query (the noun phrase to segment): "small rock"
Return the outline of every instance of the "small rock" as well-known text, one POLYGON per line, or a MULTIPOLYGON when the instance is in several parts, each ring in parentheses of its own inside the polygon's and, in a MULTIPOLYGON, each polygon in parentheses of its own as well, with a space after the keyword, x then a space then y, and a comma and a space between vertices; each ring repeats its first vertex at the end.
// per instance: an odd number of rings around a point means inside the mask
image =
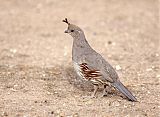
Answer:
POLYGON ((2 115, 3 116, 8 116, 7 112, 3 112, 2 115))
POLYGON ((42 74, 43 77, 47 76, 45 75, 47 74, 42 74))
POLYGON ((148 69, 145 70, 147 71, 152 71, 152 68, 148 68, 148 69))
POLYGON ((47 93, 48 95, 52 95, 54 93, 48 92, 47 93))
POLYGON ((10 52, 15 53, 18 51, 15 49, 10 49, 10 52))
POLYGON ((115 66, 116 70, 121 70, 121 69, 120 65, 117 65, 115 66))
POLYGON ((18 90, 11 88, 10 90, 14 92, 16 92, 18 90))
POLYGON ((118 101, 114 101, 111 105, 118 107, 120 104, 118 101))
POLYGON ((153 66, 150 68, 154 69, 157 67, 153 66))
MULTIPOLYGON (((28 115, 24 115, 23 117, 28 117, 28 115)), ((17 116, 20 117, 20 115, 17 116)))
POLYGON ((43 101, 46 103, 47 103, 47 100, 43 101))
POLYGON ((139 73, 136 75, 141 76, 141 74, 139 73))
POLYGON ((108 41, 108 44, 112 44, 112 41, 108 41))
POLYGON ((152 92, 148 91, 146 92, 149 94, 152 92))
POLYGON ((124 108, 128 108, 128 106, 126 105, 124 105, 124 108))
POLYGON ((113 56, 110 54, 109 53, 108 58, 111 58, 113 56))
POLYGON ((157 77, 155 78, 160 78, 160 74, 159 74, 155 76, 157 77))
POLYGON ((154 54, 157 56, 155 57, 159 57, 159 54, 158 53, 154 54))
POLYGON ((54 111, 51 111, 51 114, 54 114, 54 111))
POLYGON ((37 101, 34 101, 34 103, 37 103, 37 101))
POLYGON ((117 44, 114 42, 111 44, 114 46, 117 44))
POLYGON ((89 100, 85 102, 86 105, 90 105, 93 104, 93 100, 89 100))
POLYGON ((65 113, 60 111, 61 110, 57 110, 57 117, 65 117, 65 113))
POLYGON ((79 115, 80 114, 77 113, 73 114, 73 117, 79 117, 79 115))

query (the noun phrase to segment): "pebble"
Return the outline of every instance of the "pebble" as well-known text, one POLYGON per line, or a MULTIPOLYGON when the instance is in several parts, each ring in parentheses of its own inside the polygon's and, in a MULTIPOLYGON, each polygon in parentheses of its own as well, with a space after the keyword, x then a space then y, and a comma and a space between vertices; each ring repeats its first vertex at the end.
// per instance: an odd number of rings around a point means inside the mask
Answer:
MULTIPOLYGON (((24 115, 23 117, 30 117, 28 115, 24 115)), ((19 116, 20 116, 20 115, 19 114, 19 116)))
POLYGON ((111 44, 114 46, 117 44, 114 42, 111 44))
POLYGON ((160 54, 156 53, 156 57, 159 57, 159 55, 160 54))
POLYGON ((15 53, 18 51, 15 49, 10 49, 10 52, 15 53))
POLYGON ((54 114, 54 111, 51 111, 51 114, 54 114))
POLYGON ((148 68, 148 69, 145 70, 147 71, 152 71, 152 68, 148 68))
POLYGON ((80 114, 76 113, 75 114, 74 113, 72 117, 79 117, 79 115, 80 114))
POLYGON ((45 75, 47 74, 42 74, 43 77, 47 76, 45 75))
POLYGON ((117 101, 115 101, 110 105, 118 107, 119 105, 120 107, 120 103, 117 101))
POLYGON ((86 105, 90 105, 93 104, 93 100, 89 100, 85 102, 86 105))
POLYGON ((155 76, 158 78, 160 78, 160 74, 159 74, 155 76))
POLYGON ((149 94, 152 92, 148 91, 146 92, 149 94))
POLYGON ((112 41, 108 41, 108 44, 112 44, 112 41))
POLYGON ((18 90, 11 88, 10 90, 14 92, 16 92, 18 90))
MULTIPOLYGON (((47 92, 48 95, 52 95, 53 93, 50 92, 47 92)), ((57 91, 56 93, 58 93, 57 91)), ((55 93, 55 92, 54 93, 55 93)))
POLYGON ((120 65, 116 65, 115 68, 117 70, 121 70, 121 69, 120 65))
POLYGON ((141 74, 139 73, 136 75, 141 76, 141 74))
POLYGON ((57 113, 57 117, 65 117, 65 113, 60 111, 61 110, 57 110, 56 113, 57 113))
POLYGON ((2 112, 2 116, 8 116, 7 112, 2 112))

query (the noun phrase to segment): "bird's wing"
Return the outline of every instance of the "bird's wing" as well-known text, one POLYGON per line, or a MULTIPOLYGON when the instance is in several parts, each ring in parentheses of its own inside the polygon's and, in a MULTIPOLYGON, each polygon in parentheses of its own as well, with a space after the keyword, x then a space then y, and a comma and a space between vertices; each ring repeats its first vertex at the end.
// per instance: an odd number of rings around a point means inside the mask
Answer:
POLYGON ((118 76, 116 72, 112 66, 99 54, 98 53, 90 56, 85 57, 88 59, 85 59, 85 63, 87 63, 87 67, 92 70, 98 70, 102 77, 100 78, 104 81, 113 82, 117 80, 118 76))
POLYGON ((103 84, 107 81, 102 78, 103 76, 100 70, 91 68, 92 67, 89 67, 88 63, 82 63, 78 65, 80 66, 79 67, 80 69, 78 74, 85 80, 89 81, 93 81, 91 82, 96 85, 100 83, 103 84))
POLYGON ((92 78, 90 77, 95 78, 99 78, 97 77, 102 76, 102 73, 101 75, 100 70, 96 69, 94 69, 90 67, 89 66, 87 63, 82 63, 80 64, 79 64, 81 71, 84 75, 86 78, 92 78))

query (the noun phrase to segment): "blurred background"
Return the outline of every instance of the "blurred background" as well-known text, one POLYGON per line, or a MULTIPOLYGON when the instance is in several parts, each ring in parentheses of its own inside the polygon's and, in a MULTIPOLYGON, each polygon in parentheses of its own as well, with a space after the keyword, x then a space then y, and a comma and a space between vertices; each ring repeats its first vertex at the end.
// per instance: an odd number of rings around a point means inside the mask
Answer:
POLYGON ((158 116, 158 106, 160 101, 159 94, 160 94, 159 87, 160 72, 159 47, 159 4, 158 0, 86 0, 65 0, 61 1, 55 0, 0 0, 0 92, 0 116, 98 116, 124 116, 142 116, 158 116), (86 37, 92 47, 110 62, 119 74, 121 80, 137 97, 140 103, 131 103, 117 95, 113 95, 100 99, 87 100, 82 98, 81 96, 90 95, 91 91, 83 90, 73 85, 74 83, 69 82, 70 75, 64 75, 72 70, 71 58, 72 46, 72 37, 63 33, 67 26, 62 20, 67 17, 70 22, 77 25, 83 29, 86 35, 86 37))

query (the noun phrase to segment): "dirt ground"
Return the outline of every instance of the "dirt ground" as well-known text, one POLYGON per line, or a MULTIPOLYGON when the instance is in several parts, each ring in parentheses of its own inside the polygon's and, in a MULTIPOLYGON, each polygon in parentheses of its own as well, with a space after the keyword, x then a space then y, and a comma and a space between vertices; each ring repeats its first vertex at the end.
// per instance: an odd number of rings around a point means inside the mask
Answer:
POLYGON ((57 0, 0 0, 0 117, 61 117, 65 116, 72 117, 160 117, 160 67, 159 30, 158 18, 159 14, 158 0, 83 0, 79 1, 73 0, 67 0, 63 1, 57 0), (70 20, 69 21, 81 27, 84 31, 91 46, 112 64, 114 68, 117 68, 120 79, 136 97, 139 102, 131 102, 127 100, 117 91, 113 89, 109 95, 105 97, 100 97, 102 91, 98 91, 97 98, 92 99, 86 97, 92 93, 93 86, 86 82, 80 82, 77 78, 73 70, 71 62, 71 56, 72 40, 71 36, 64 34, 64 31, 67 27, 67 25, 61 21, 66 17, 70 20))

